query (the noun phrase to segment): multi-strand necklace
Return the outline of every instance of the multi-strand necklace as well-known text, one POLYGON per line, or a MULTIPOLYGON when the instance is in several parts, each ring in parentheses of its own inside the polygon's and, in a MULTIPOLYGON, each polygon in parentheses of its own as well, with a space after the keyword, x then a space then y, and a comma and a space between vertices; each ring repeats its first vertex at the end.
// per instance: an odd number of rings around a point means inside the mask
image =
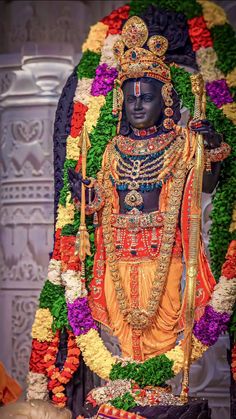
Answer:
MULTIPOLYGON (((187 164, 182 156, 184 145, 184 138, 180 136, 180 143, 175 151, 178 157, 174 166, 173 171, 172 193, 168 195, 166 212, 164 214, 163 234, 157 260, 157 267, 146 308, 132 308, 121 281, 115 245, 113 238, 111 220, 113 203, 113 189, 110 175, 113 169, 114 157, 117 153, 116 145, 123 152, 120 147, 121 137, 115 138, 109 146, 107 150, 107 160, 104 165, 103 180, 106 198, 102 213, 103 238, 106 251, 106 255, 120 310, 124 319, 138 334, 151 325, 152 320, 157 311, 165 285, 169 267, 172 252, 181 200, 185 180, 187 164)), ((123 142, 124 148, 131 140, 126 138, 123 142)))
POLYGON ((180 155, 183 142, 182 137, 177 137, 171 132, 154 138, 143 140, 135 140, 120 136, 117 139, 115 147, 116 157, 117 162, 116 169, 116 173, 118 177, 114 178, 112 174, 109 176, 114 186, 115 185, 117 190, 124 191, 129 191, 125 197, 125 206, 128 211, 135 207, 141 210, 143 206, 143 200, 142 193, 161 188, 163 184, 173 175, 173 170, 180 155))

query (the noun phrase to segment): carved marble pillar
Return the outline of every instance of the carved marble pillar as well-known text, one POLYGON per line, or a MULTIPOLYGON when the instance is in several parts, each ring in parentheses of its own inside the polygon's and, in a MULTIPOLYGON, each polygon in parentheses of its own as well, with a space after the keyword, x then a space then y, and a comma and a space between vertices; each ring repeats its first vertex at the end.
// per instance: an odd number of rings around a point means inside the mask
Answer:
POLYGON ((37 303, 37 298, 45 278, 48 261, 48 254, 52 250, 53 230, 53 181, 52 138, 55 109, 58 101, 61 88, 73 67, 73 50, 63 51, 60 45, 54 45, 52 55, 51 46, 42 46, 33 44, 24 44, 23 55, 10 54, 5 56, 0 75, 1 85, 0 105, 1 109, 1 150, 0 165, 1 173, 0 196, 0 276, 1 280, 0 313, 1 359, 11 373, 23 386, 27 371, 31 343, 30 331, 37 303))

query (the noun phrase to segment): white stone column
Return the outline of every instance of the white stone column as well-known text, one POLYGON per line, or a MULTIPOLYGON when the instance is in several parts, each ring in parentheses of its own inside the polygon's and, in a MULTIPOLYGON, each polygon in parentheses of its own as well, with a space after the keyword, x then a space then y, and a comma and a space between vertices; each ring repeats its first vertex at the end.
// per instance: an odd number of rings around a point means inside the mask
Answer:
POLYGON ((0 196, 0 276, 1 280, 0 313, 1 358, 10 373, 23 385, 27 371, 31 344, 30 331, 37 303, 37 298, 45 279, 50 252, 53 246, 53 174, 52 143, 54 116, 61 89, 73 67, 73 51, 67 47, 65 52, 60 45, 48 45, 24 44, 23 55, 10 54, 3 57, 0 79, 1 91, 0 97, 1 117, 1 154, 0 161, 1 173, 0 196))

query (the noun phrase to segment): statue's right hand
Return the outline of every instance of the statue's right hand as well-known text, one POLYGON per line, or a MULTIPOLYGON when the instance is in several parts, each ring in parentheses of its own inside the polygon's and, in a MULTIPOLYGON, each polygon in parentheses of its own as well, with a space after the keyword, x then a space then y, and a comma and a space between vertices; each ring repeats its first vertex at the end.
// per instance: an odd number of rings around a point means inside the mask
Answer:
MULTIPOLYGON (((82 183, 86 186, 88 186, 89 185, 91 181, 88 179, 83 179, 81 173, 77 172, 76 173, 73 169, 69 168, 68 171, 69 180, 72 197, 73 198, 78 198, 80 202, 81 200, 81 183, 82 183)), ((88 200, 86 195, 86 201, 88 200)))

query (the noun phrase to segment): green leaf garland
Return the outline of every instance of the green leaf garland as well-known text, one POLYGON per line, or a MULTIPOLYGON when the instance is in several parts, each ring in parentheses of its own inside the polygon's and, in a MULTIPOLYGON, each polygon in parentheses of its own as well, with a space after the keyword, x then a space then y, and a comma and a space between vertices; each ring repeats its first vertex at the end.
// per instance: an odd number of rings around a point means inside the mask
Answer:
POLYGON ((64 164, 63 173, 63 187, 60 192, 60 194, 59 203, 64 206, 66 206, 66 202, 68 194, 70 191, 70 186, 68 173, 68 169, 70 168, 75 169, 75 168, 77 164, 77 160, 67 159, 66 159, 64 164))
POLYGON ((227 23, 223 25, 218 25, 214 26, 211 30, 211 36, 214 44, 213 45, 215 51, 218 57, 218 60, 216 64, 219 69, 225 74, 226 74, 232 70, 236 67, 236 39, 235 32, 231 25, 227 23))
POLYGON ((174 376, 173 370, 172 372, 173 361, 169 360, 165 355, 159 355, 146 361, 142 363, 131 362, 127 362, 127 364, 122 366, 121 361, 113 365, 109 378, 112 380, 123 379, 134 380, 142 389, 146 386, 165 386, 166 381, 174 376))
POLYGON ((108 143, 116 134, 117 119, 112 115, 112 111, 113 91, 111 91, 107 94, 105 103, 101 109, 99 118, 98 119, 96 127, 93 130, 90 135, 90 139, 92 146, 88 151, 87 160, 87 176, 92 177, 96 177, 97 173, 101 168, 103 154, 108 143))
POLYGON ((53 317, 53 322, 52 329, 54 333, 56 330, 60 330, 64 328, 70 328, 68 321, 67 314, 67 310, 65 296, 65 291, 63 286, 57 285, 52 284, 48 279, 45 283, 40 295, 39 302, 39 308, 45 308, 49 309, 53 317))
POLYGON ((137 405, 133 396, 128 392, 127 392, 121 396, 117 397, 110 401, 110 404, 116 408, 118 409, 122 409, 127 411, 130 409, 131 409, 137 405))
POLYGON ((96 53, 92 51, 86 50, 88 51, 85 51, 82 57, 78 66, 77 71, 78 79, 86 78, 93 79, 95 76, 96 69, 99 64, 101 55, 96 53))
POLYGON ((55 301, 52 307, 51 313, 53 317, 52 331, 56 333, 56 330, 63 330, 64 328, 69 329, 71 329, 68 319, 67 307, 65 297, 65 295, 58 297, 55 301))
POLYGON ((130 16, 136 15, 140 15, 149 7, 147 6, 153 5, 163 9, 184 13, 187 19, 190 19, 194 17, 202 15, 202 8, 200 4, 195 0, 133 0, 129 3, 130 7, 130 16))
POLYGON ((42 308, 48 308, 51 313, 53 305, 57 299, 64 295, 64 287, 63 287, 59 285, 55 285, 48 280, 46 280, 46 281, 40 295, 39 300, 39 307, 42 308))

